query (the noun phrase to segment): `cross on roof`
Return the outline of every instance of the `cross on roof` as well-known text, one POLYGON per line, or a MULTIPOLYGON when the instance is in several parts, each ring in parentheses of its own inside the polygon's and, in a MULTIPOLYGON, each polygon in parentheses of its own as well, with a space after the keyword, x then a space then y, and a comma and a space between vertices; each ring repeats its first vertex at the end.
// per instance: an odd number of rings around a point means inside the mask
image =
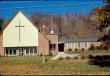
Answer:
POLYGON ((18 27, 19 29, 19 42, 20 44, 21 32, 21 27, 25 27, 21 25, 20 24, 20 19, 19 21, 19 25, 14 27, 18 27))

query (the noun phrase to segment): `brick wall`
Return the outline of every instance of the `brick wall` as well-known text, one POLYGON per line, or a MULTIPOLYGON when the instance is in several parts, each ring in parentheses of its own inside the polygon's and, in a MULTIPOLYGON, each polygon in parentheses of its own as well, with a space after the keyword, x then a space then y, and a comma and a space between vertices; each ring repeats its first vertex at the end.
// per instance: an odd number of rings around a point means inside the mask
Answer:
POLYGON ((50 50, 51 53, 55 55, 58 53, 58 34, 46 34, 46 36, 51 42, 51 44, 55 44, 56 45, 56 49, 54 50, 50 50))
POLYGON ((58 41, 58 35, 56 34, 47 34, 46 36, 51 42, 52 43, 57 43, 58 41))
POLYGON ((44 54, 45 55, 49 55, 49 41, 43 34, 39 32, 38 39, 38 55, 44 54))
POLYGON ((1 32, 0 37, 0 55, 3 56, 4 56, 4 52, 3 43, 3 34, 1 32))

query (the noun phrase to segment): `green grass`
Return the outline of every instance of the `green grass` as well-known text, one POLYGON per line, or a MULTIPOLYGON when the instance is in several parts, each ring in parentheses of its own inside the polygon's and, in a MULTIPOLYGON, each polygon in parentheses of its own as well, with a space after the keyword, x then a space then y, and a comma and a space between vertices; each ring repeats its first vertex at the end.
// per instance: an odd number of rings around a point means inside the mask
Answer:
MULTIPOLYGON (((0 57, 0 74, 3 75, 63 75, 61 74, 66 75, 64 74, 69 75, 73 75, 71 74, 79 75, 92 74, 90 75, 94 74, 95 75, 100 74, 98 75, 105 74, 110 74, 110 67, 100 67, 95 65, 91 65, 87 62, 77 62, 76 60, 76 63, 73 59, 63 60, 57 60, 53 61, 49 60, 53 57, 49 56, 45 56, 46 61, 47 60, 45 64, 42 63, 42 55, 41 57, 39 56, 26 56, 24 57, 0 57)), ((84 55, 88 55, 83 53, 82 53, 84 55)), ((97 53, 92 53, 95 54, 97 53)))
MULTIPOLYGON (((14 57, 0 57, 0 64, 37 64, 42 62, 42 55, 41 57, 39 56, 27 56, 21 57, 23 56, 19 57, 21 56, 16 56, 14 57)), ((49 56, 45 56, 45 60, 47 60, 48 59, 49 61, 49 56)))

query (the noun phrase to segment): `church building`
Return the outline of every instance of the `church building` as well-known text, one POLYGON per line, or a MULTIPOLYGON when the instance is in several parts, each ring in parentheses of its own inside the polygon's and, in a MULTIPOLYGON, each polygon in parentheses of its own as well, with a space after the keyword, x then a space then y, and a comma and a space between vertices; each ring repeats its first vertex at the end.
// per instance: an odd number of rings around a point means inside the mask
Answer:
POLYGON ((3 56, 26 56, 41 55, 48 55, 53 51, 57 53, 58 51, 58 34, 53 33, 47 34, 45 34, 39 31, 37 27, 26 17, 24 15, 21 11, 16 14, 16 15, 4 29, 0 35, 0 55, 3 56))

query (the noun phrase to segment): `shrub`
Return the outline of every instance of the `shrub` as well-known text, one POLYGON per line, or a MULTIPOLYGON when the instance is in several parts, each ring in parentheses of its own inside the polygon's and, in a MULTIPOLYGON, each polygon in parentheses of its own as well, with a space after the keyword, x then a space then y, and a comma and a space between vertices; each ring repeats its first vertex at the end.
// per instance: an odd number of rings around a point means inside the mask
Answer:
POLYGON ((51 54, 50 52, 49 56, 53 56, 52 52, 51 54))
POLYGON ((77 55, 75 58, 74 56, 74 59, 78 59, 77 55))
POLYGON ((80 50, 85 51, 85 49, 83 48, 80 50))
POLYGON ((63 58, 61 57, 57 60, 63 60, 63 58))
POLYGON ((72 51, 72 49, 68 49, 68 51, 72 51))
POLYGON ((90 50, 95 50, 95 47, 92 43, 89 49, 90 50))
POLYGON ((97 57, 96 55, 93 61, 90 61, 90 63, 94 64, 92 65, 97 65, 103 67, 104 66, 108 66, 106 67, 110 66, 110 56, 109 55, 105 55, 101 56, 97 55, 97 57))
POLYGON ((71 58, 67 56, 66 59, 70 59, 71 58))
POLYGON ((81 59, 85 59, 85 56, 81 56, 81 59))
POLYGON ((93 55, 89 55, 88 58, 90 59, 94 59, 94 56, 93 55))
POLYGON ((108 48, 106 46, 102 45, 98 46, 95 48, 98 50, 108 50, 108 48))
POLYGON ((75 51, 78 51, 77 47, 76 49, 75 47, 75 51))

